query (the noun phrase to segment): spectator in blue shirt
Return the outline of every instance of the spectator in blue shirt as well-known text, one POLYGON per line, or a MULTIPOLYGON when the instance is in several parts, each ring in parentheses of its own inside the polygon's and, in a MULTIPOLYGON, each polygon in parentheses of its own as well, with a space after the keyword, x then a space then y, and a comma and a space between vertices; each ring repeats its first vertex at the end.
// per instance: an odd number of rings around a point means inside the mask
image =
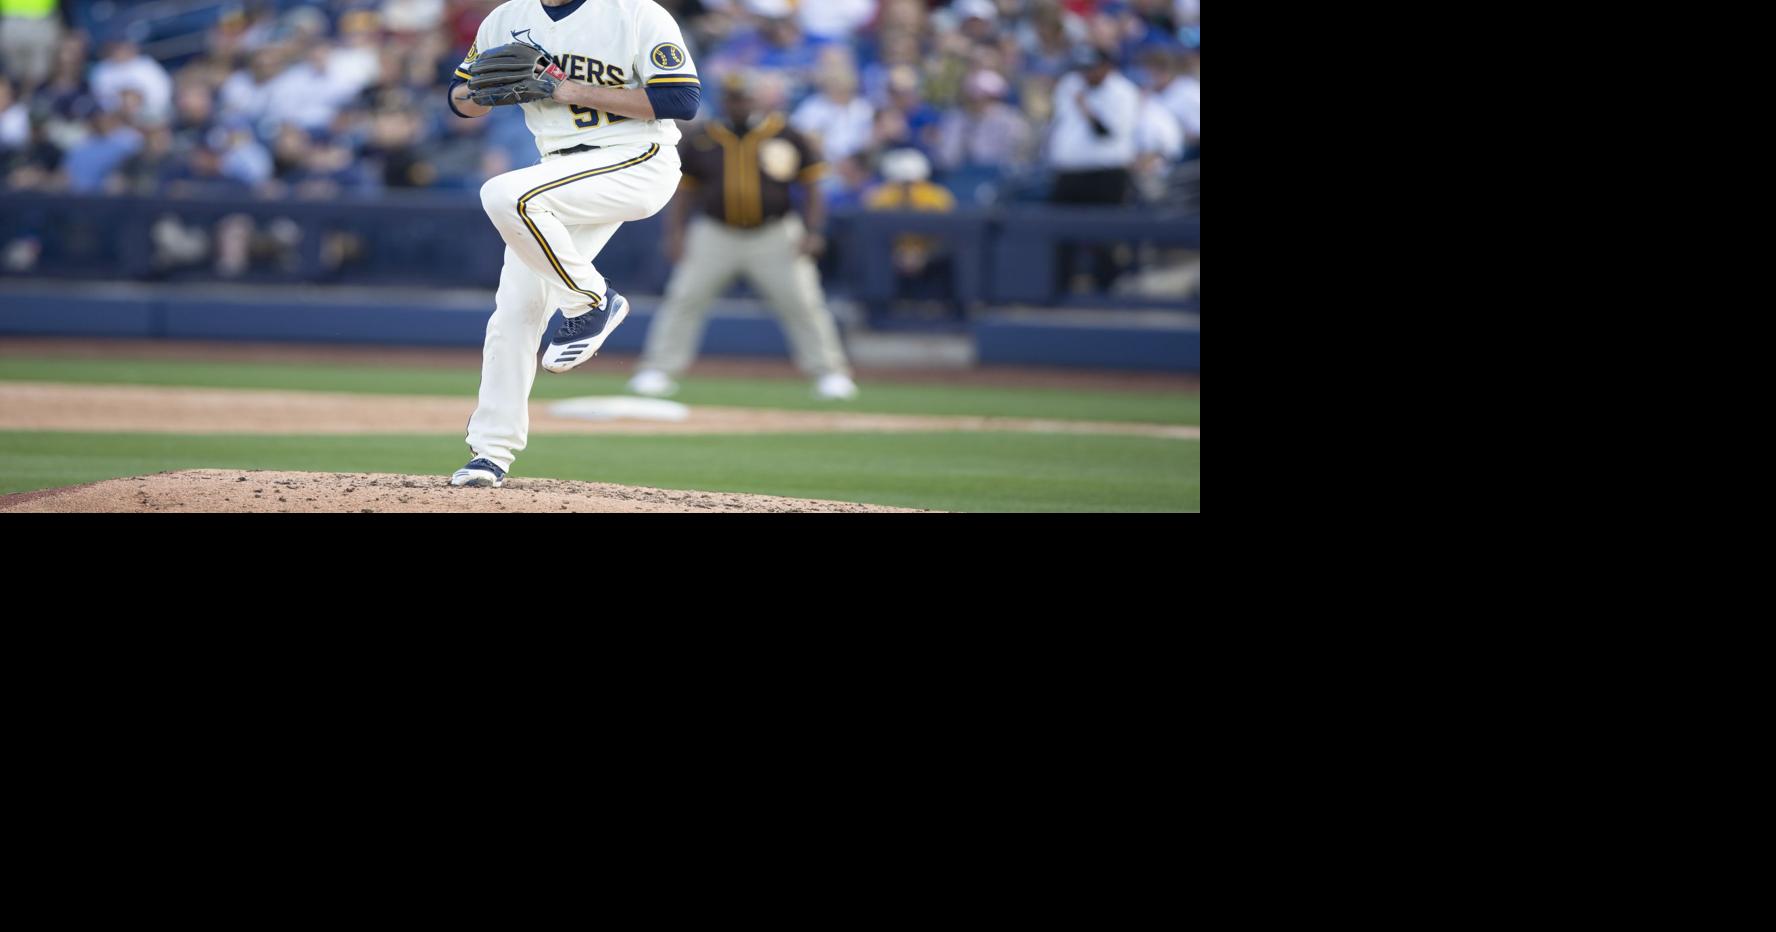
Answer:
POLYGON ((77 193, 96 193, 104 190, 108 178, 142 147, 142 135, 115 114, 102 112, 91 120, 92 133, 69 151, 66 166, 71 190, 77 193))

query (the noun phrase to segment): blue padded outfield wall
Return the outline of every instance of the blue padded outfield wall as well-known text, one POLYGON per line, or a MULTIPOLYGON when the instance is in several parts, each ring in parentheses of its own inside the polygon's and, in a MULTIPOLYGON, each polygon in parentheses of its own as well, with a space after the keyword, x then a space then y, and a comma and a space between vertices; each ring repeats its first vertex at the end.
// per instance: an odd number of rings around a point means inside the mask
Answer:
MULTIPOLYGON (((450 347, 480 347, 492 308, 492 295, 485 300, 452 299, 401 303, 352 290, 349 297, 286 298, 273 303, 244 296, 213 296, 158 292, 137 287, 111 286, 71 293, 66 286, 42 287, 14 284, 0 288, 0 334, 233 341, 368 344, 450 347)), ((711 316, 705 350, 716 355, 788 356, 788 347, 774 319, 726 316, 711 316)), ((618 352, 640 352, 656 301, 639 298, 629 325, 619 328, 606 346, 618 352)))
MULTIPOLYGON (((498 281, 505 248, 477 204, 465 204, 460 196, 417 194, 383 198, 371 205, 358 201, 235 200, 208 198, 89 197, 0 192, 0 243, 31 241, 42 247, 28 270, 0 270, 0 280, 27 277, 85 281, 193 282, 217 279, 200 265, 163 266, 152 245, 156 226, 172 219, 192 230, 210 230, 227 217, 261 230, 291 230, 292 243, 283 261, 257 264, 230 282, 294 286, 379 285, 438 288, 492 288, 498 281), (348 259, 329 255, 328 243, 344 237, 355 243, 348 259)), ((829 219, 830 252, 822 264, 823 281, 831 294, 887 303, 903 297, 892 261, 896 241, 913 234, 939 242, 953 269, 941 296, 962 305, 1076 306, 1082 298, 1061 293, 1054 267, 1064 248, 1124 245, 1201 252, 1200 216, 1128 209, 1016 206, 943 213, 836 211, 829 219)), ((624 293, 661 294, 671 271, 661 249, 664 221, 657 216, 626 224, 599 255, 599 265, 618 271, 624 293)), ((1187 297, 1148 298, 1103 294, 1087 299, 1095 306, 1186 310, 1187 297)))
MULTIPOLYGON (((459 346, 480 346, 502 260, 502 246, 477 205, 437 194, 387 199, 368 212, 361 203, 74 196, 0 193, 0 243, 31 242, 41 247, 28 271, 0 270, 0 333, 181 339, 459 346), (208 229, 227 216, 297 232, 285 261, 257 266, 224 284, 206 267, 163 268, 152 247, 154 225, 173 217, 195 229, 208 229), (357 243, 348 262, 329 261, 326 244, 343 236, 357 243)), ((902 293, 889 259, 898 238, 917 234, 945 244, 952 273, 916 300, 948 304, 975 345, 980 363, 1200 372, 1200 299, 1063 294, 1052 268, 1062 248, 1141 243, 1147 250, 1200 252, 1200 217, 1129 210, 1015 206, 944 214, 835 213, 822 275, 831 294, 869 307, 872 321, 915 296, 902 293)), ((617 271, 642 323, 648 321, 671 270, 659 249, 661 217, 626 225, 600 255, 600 266, 617 271)), ((786 356, 788 351, 774 318, 740 313, 747 305, 725 302, 714 307, 703 350, 711 354, 786 356)), ((625 326, 609 345, 617 351, 640 351, 647 327, 625 326)))
MULTIPOLYGON (((481 346, 492 301, 463 298, 397 303, 350 288, 338 297, 325 294, 269 302, 246 295, 202 295, 183 290, 151 290, 136 286, 97 286, 89 288, 11 283, 0 287, 0 334, 121 338, 369 344, 474 348, 481 346)), ((995 315, 987 312, 970 325, 980 363, 988 365, 1036 365, 1164 371, 1200 371, 1200 328, 1188 320, 1175 327, 1134 326, 1080 322, 1081 314, 1068 314, 1068 321, 1045 321, 1033 314, 995 315)), ((709 320, 703 351, 712 355, 786 357, 789 349, 774 317, 726 312, 719 302, 709 320)), ((637 298, 630 324, 619 329, 606 346, 615 352, 640 352, 658 299, 637 298)))

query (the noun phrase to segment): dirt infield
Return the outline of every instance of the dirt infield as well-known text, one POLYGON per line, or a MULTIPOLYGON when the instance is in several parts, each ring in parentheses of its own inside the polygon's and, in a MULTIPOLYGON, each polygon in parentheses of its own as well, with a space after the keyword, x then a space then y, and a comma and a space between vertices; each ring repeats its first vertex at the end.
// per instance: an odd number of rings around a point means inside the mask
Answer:
POLYGON ((545 479, 511 479, 500 489, 451 488, 444 477, 225 470, 187 470, 0 497, 0 513, 725 513, 866 513, 915 512, 892 507, 730 493, 680 491, 545 479))
MULTIPOLYGON (((48 383, 0 381, 0 430, 38 430, 204 434, 293 434, 326 435, 462 433, 476 403, 474 398, 48 383)), ((604 434, 608 435, 986 431, 1039 433, 1112 434, 1200 441, 1200 427, 1190 426, 982 417, 893 415, 694 406, 686 421, 584 420, 550 415, 547 401, 531 404, 531 430, 537 434, 604 434)))

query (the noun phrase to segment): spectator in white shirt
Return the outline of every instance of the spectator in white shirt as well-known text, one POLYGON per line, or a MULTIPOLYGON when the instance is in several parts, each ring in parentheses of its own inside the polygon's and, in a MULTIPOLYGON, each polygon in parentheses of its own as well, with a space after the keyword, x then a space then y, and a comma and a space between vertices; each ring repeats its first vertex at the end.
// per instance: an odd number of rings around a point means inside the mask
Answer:
MULTIPOLYGON (((402 34, 415 34, 435 29, 443 19, 446 12, 446 0, 383 0, 383 21, 391 32, 402 34)), ((482 4, 489 7, 496 4, 482 4)))
POLYGON ((1115 204, 1124 202, 1128 194, 1129 172, 1137 157, 1136 133, 1141 107, 1141 92, 1130 80, 1115 71, 1113 60, 1106 52, 1091 52, 1083 70, 1070 73, 1061 79, 1054 90, 1054 125, 1050 143, 1049 163, 1056 173, 1053 201, 1074 204, 1115 204))
POLYGON ((327 128, 341 108, 355 96, 354 88, 338 86, 327 79, 333 49, 328 43, 320 43, 310 49, 306 58, 291 66, 266 86, 265 117, 274 124, 289 123, 313 132, 327 128))
POLYGON ((1183 158, 1185 150, 1185 133, 1180 122, 1163 103, 1156 94, 1143 93, 1136 140, 1138 156, 1133 171, 1133 180, 1137 191, 1145 200, 1156 201, 1163 197, 1168 179, 1172 170, 1183 158))
MULTIPOLYGON (((1118 205, 1126 203, 1132 189, 1132 171, 1137 159, 1141 93, 1138 87, 1115 70, 1112 57, 1094 49, 1081 60, 1082 69, 1061 78, 1054 91, 1054 126, 1048 161, 1056 173, 1050 199, 1053 203, 1079 205, 1118 205)), ((1074 271, 1083 251, 1099 291, 1110 291, 1121 270, 1114 248, 1103 244, 1082 247, 1070 244, 1063 246, 1056 268, 1062 292, 1071 291, 1074 271)))
POLYGON ((7 150, 22 149, 30 142, 31 130, 27 106, 15 97, 13 87, 10 81, 4 77, 0 77, 0 152, 7 150))
POLYGON ((250 58, 249 68, 237 71, 224 81, 219 90, 219 112, 224 119, 243 118, 256 122, 265 116, 269 99, 269 88, 287 63, 282 47, 268 47, 250 58))
POLYGON ((90 81, 95 97, 106 111, 116 111, 121 104, 121 94, 126 89, 133 89, 142 95, 143 105, 141 116, 144 121, 153 124, 163 123, 170 114, 173 87, 171 77, 158 62, 142 54, 135 44, 127 41, 112 43, 103 61, 93 67, 90 81))
POLYGON ((1166 107, 1181 123, 1185 133, 1187 145, 1192 148, 1200 147, 1200 56, 1193 52, 1176 59, 1169 56, 1157 57, 1152 66, 1154 92, 1159 95, 1166 107))
POLYGON ((44 82, 54 69, 54 56, 62 31, 57 2, 17 4, 0 2, 0 75, 6 75, 18 81, 20 97, 44 82))
POLYGON ((381 78, 382 61, 386 51, 383 46, 379 22, 373 12, 361 10, 346 13, 340 20, 340 44, 330 55, 327 65, 328 80, 343 91, 355 96, 381 78))
POLYGON ((980 41, 992 36, 998 17, 998 10, 992 0, 955 0, 951 7, 951 13, 956 19, 957 25, 971 40, 980 41))
POLYGON ((877 10, 877 0, 820 0, 801 4, 796 14, 806 35, 822 39, 848 39, 850 35, 865 26, 875 17, 877 10))
POLYGON ((873 136, 875 109, 857 94, 858 80, 855 69, 845 62, 835 62, 824 66, 818 80, 820 92, 804 101, 791 116, 791 125, 800 132, 814 136, 828 159, 838 161, 866 148, 873 136))

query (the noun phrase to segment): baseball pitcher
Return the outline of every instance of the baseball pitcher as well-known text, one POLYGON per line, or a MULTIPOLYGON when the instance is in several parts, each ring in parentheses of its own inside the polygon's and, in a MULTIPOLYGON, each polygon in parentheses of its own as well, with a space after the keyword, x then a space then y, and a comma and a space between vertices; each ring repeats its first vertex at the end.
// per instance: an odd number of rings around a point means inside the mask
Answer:
POLYGON ((591 358, 628 314, 628 304, 592 263, 623 222, 652 217, 670 201, 680 181, 677 121, 695 117, 701 86, 678 24, 653 0, 510 0, 488 14, 450 86, 450 106, 460 117, 481 117, 497 106, 520 106, 542 156, 538 164, 495 177, 481 188, 483 206, 506 245, 495 310, 487 325, 479 405, 469 423, 467 440, 475 457, 452 477, 452 486, 498 487, 528 441, 528 398, 536 376, 536 349, 555 309, 566 319, 543 352, 543 368, 565 373, 591 358))

